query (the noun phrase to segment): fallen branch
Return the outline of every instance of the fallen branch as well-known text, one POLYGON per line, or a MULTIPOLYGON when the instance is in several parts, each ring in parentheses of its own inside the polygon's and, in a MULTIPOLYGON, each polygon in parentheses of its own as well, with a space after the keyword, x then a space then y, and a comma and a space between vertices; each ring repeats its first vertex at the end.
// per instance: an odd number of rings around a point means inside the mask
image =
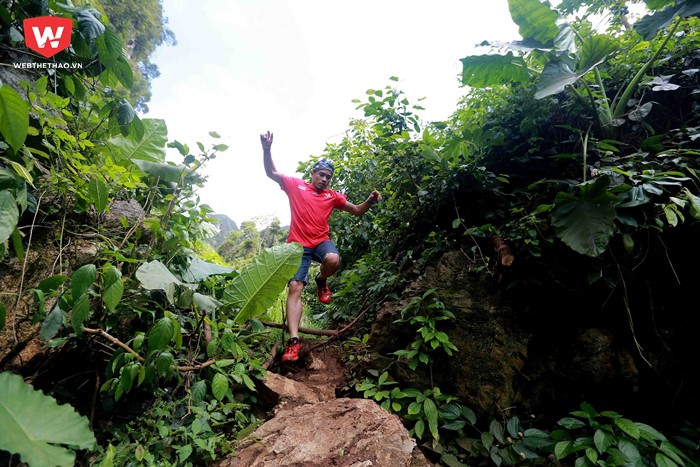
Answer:
MULTIPOLYGON (((92 329, 94 328, 83 328, 83 330, 86 334, 97 335, 107 340, 131 354, 135 355, 138 360, 143 363, 145 360, 141 355, 126 344, 121 341, 100 328, 92 329)), ((217 362, 214 358, 200 364, 188 366, 174 366, 175 369, 182 372, 197 371, 201 370, 217 362)))
MULTIPOLYGON (((340 331, 332 330, 320 330, 304 328, 299 328, 299 332, 306 334, 324 336, 334 336, 340 331)), ((264 326, 280 329, 286 329, 286 325, 281 323, 267 322, 262 322, 264 326)))
POLYGON ((122 342, 118 339, 112 336, 105 331, 98 328, 95 329, 86 327, 82 329, 86 334, 97 335, 104 338, 114 344, 131 354, 136 355, 137 359, 142 363, 146 360, 134 350, 126 344, 122 342))

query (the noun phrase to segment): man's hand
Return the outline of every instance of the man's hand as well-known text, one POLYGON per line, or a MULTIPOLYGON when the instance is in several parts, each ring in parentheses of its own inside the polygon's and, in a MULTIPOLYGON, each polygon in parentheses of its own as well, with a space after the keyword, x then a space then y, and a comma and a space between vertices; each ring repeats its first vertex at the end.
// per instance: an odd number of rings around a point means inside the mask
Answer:
POLYGON ((369 201, 373 204, 380 202, 382 198, 380 193, 376 190, 375 190, 369 195, 368 200, 369 201))
POLYGON ((273 134, 268 131, 266 134, 261 134, 260 137, 261 142, 263 150, 269 150, 271 147, 273 140, 273 134))

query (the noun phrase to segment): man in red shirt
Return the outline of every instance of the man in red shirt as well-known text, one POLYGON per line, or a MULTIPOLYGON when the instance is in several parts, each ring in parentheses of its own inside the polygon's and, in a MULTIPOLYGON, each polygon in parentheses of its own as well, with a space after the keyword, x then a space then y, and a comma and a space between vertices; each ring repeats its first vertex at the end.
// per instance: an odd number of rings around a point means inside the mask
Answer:
POLYGON ((328 220, 334 209, 339 209, 357 216, 365 214, 373 204, 381 201, 381 194, 375 189, 363 203, 356 205, 347 201, 347 197, 329 188, 334 172, 334 166, 325 158, 314 164, 311 174, 311 183, 279 173, 276 169, 271 157, 271 145, 273 141, 273 134, 269 132, 260 136, 263 152, 264 166, 267 176, 279 184, 288 197, 291 211, 291 223, 287 242, 299 242, 304 248, 304 252, 299 270, 289 282, 287 302, 287 318, 290 337, 281 361, 292 362, 298 360, 301 347, 298 332, 299 325, 302 315, 302 303, 301 296, 304 286, 308 284, 308 270, 312 260, 321 263, 320 272, 315 279, 319 301, 327 305, 331 300, 331 294, 326 280, 338 270, 340 262, 339 252, 330 238, 328 220))

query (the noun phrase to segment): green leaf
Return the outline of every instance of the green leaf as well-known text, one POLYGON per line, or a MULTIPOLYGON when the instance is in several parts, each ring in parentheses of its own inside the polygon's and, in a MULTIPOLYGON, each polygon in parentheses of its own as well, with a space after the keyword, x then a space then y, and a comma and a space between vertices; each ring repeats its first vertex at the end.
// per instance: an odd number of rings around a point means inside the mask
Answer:
POLYGON ((639 429, 642 436, 650 440, 657 441, 665 441, 668 439, 664 435, 652 427, 648 425, 643 423, 635 422, 635 423, 639 429))
POLYGON ((173 355, 169 352, 161 352, 156 359, 156 370, 158 374, 162 376, 170 373, 171 368, 174 364, 174 360, 173 355))
POLYGON ((191 258, 189 267, 182 276, 183 281, 194 283, 201 281, 212 275, 227 274, 235 270, 230 267, 222 266, 217 264, 204 261, 198 255, 191 258))
POLYGON ((504 430, 500 423, 496 420, 492 420, 489 427, 489 431, 500 444, 505 442, 504 434, 504 430))
POLYGON ((478 88, 487 87, 510 83, 520 83, 525 82, 529 79, 530 75, 527 65, 522 57, 518 56, 514 56, 512 52, 509 52, 505 55, 490 55, 470 56, 460 59, 462 63, 462 84, 478 88))
POLYGON ((98 37, 96 41, 98 55, 101 63, 108 67, 114 65, 119 57, 122 55, 122 43, 120 38, 110 29, 106 29, 103 34, 98 37))
POLYGON ((420 418, 416 423, 414 427, 414 429, 416 436, 421 440, 425 429, 424 421, 420 418))
POLYGON ((210 312, 217 309, 222 303, 210 296, 201 294, 197 292, 195 292, 192 299, 197 308, 205 311, 210 312))
POLYGON ((91 42, 103 34, 106 28, 100 21, 101 14, 95 8, 84 8, 84 9, 73 11, 73 19, 78 21, 78 29, 87 42, 91 42))
POLYGON ((19 151, 27 136, 29 128, 29 106, 15 90, 11 87, 0 83, 0 132, 6 141, 15 151, 19 151))
MULTIPOLYGON (((127 58, 122 53, 113 64, 106 69, 115 76, 118 80, 121 83, 127 88, 131 88, 133 85, 134 76, 133 78, 133 72, 127 58)), ((131 119, 128 121, 131 122, 131 119)))
POLYGON ((610 180, 606 175, 598 178, 592 183, 580 185, 584 196, 577 198, 561 191, 557 196, 554 211, 552 215, 552 225, 557 236, 566 244, 576 252, 593 257, 599 256, 606 248, 613 231, 616 214, 615 206, 618 202, 618 198, 606 190, 610 180))
POLYGON ((534 96, 536 100, 556 94, 565 90, 567 86, 576 82, 583 74, 578 74, 572 71, 568 63, 561 61, 553 61, 547 63, 537 83, 537 91, 534 96))
POLYGON ((667 441, 663 441, 660 446, 660 451, 662 452, 674 462, 680 465, 684 465, 684 463, 680 456, 685 454, 684 453, 667 441))
POLYGON ((12 234, 16 227, 19 220, 19 211, 16 200, 9 190, 0 191, 0 243, 5 242, 12 234))
POLYGON ((619 449, 629 461, 629 462, 634 464, 637 460, 641 458, 639 451, 634 443, 626 439, 619 439, 618 444, 619 449))
MULTIPOLYGON (((680 464, 678 464, 662 453, 658 452, 657 452, 655 456, 655 459, 657 467, 676 467, 680 464)), ((679 465, 683 465, 685 464, 681 464, 679 465)))
POLYGON ((91 180, 88 185, 88 195, 90 196, 90 200, 92 204, 98 212, 103 212, 106 210, 108 203, 108 197, 109 191, 107 186, 103 180, 95 178, 91 180))
POLYGON ((74 302, 73 307, 71 313, 71 323, 76 333, 79 334, 82 332, 82 325, 87 319, 89 315, 90 309, 89 297, 87 294, 83 294, 74 302))
POLYGON ((428 421, 429 429, 434 439, 439 439, 438 428, 438 411, 436 406, 433 400, 426 398, 423 404, 423 409, 425 414, 428 421))
POLYGON ((303 250, 302 246, 296 243, 281 244, 265 250, 234 279, 224 292, 223 300, 225 304, 230 305, 240 310, 234 320, 236 324, 241 324, 263 313, 274 304, 280 294, 299 267, 303 250))
POLYGON ((68 277, 61 275, 54 275, 42 280, 37 287, 39 289, 46 294, 50 294, 56 290, 64 283, 68 280, 68 277))
POLYGON ((21 377, 8 372, 0 373, 0 449, 19 455, 22 461, 32 466, 73 466, 75 462, 75 454, 71 451, 59 446, 62 445, 80 449, 95 449, 96 440, 89 427, 87 418, 79 415, 70 405, 59 405, 54 398, 45 395, 24 382, 21 377))
POLYGON ((679 17, 700 16, 700 1, 696 0, 677 0, 674 5, 666 7, 662 10, 645 16, 634 24, 635 29, 644 39, 648 41, 654 38, 659 30, 667 26, 673 21, 675 17, 679 17))
POLYGON ((103 274, 103 279, 104 283, 102 297, 103 302, 109 311, 114 312, 123 295, 124 287, 123 281, 121 277, 121 271, 110 264, 105 270, 103 274))
POLYGON ((641 434, 640 428, 632 421, 628 419, 623 418, 619 418, 614 420, 615 425, 627 434, 634 439, 639 439, 641 434))
POLYGON ((241 376, 244 383, 251 391, 256 391, 256 389, 255 385, 253 381, 248 375, 244 373, 241 376))
POLYGON ((515 416, 508 421, 507 426, 507 430, 510 436, 515 438, 518 437, 518 432, 520 432, 522 428, 521 427, 519 417, 515 416))
POLYGON ((173 337, 174 331, 174 327, 171 318, 164 317, 155 322, 148 334, 148 347, 150 351, 162 350, 166 347, 173 337))
POLYGON ((93 264, 87 264, 74 271, 71 277, 71 287, 73 299, 76 300, 84 294, 92 285, 96 279, 96 266, 93 264))
POLYGON ((461 430, 465 425, 466 427, 466 422, 462 420, 457 420, 447 423, 442 426, 443 429, 452 430, 456 430, 454 431, 461 430))
POLYGON ((519 27, 519 32, 522 37, 526 39, 532 39, 544 45, 558 36, 559 30, 556 23, 558 17, 558 13, 539 0, 509 0, 508 3, 511 16, 513 20, 519 27))
POLYGON ((587 36, 584 40, 582 45, 579 59, 578 70, 585 74, 604 61, 609 56, 619 50, 619 46, 617 41, 608 35, 597 34, 587 36))
POLYGON ((223 374, 217 373, 212 380, 212 392, 215 398, 220 401, 225 397, 228 391, 229 387, 229 382, 227 377, 223 374))
POLYGON ((201 380, 193 384, 191 388, 192 395, 193 399, 192 403, 195 405, 204 400, 206 396, 207 387, 205 382, 207 381, 201 380))
POLYGON ((62 325, 64 320, 63 313, 58 304, 56 304, 53 309, 45 319, 42 324, 40 331, 40 336, 42 340, 47 341, 53 338, 56 334, 62 325))
POLYGON ((602 454, 607 451, 612 444, 614 440, 613 436, 611 434, 600 429, 597 429, 594 435, 594 444, 599 453, 602 454))
POLYGON ((108 140, 109 144, 120 151, 123 156, 133 160, 144 161, 159 163, 164 163, 166 153, 165 149, 167 141, 167 129, 165 121, 161 119, 141 119, 144 129, 143 137, 136 139, 133 134, 128 137, 120 136, 115 137, 108 140))
POLYGON ((142 264, 137 270, 135 275, 143 287, 149 290, 164 290, 170 303, 174 305, 174 299, 175 285, 180 285, 183 283, 173 275, 164 264, 157 260, 142 264))
POLYGON ((554 452, 556 459, 560 460, 564 458, 570 454, 573 450, 573 445, 571 441, 560 441, 555 445, 554 452))
POLYGON ((464 417, 471 425, 475 425, 477 421, 477 419, 476 415, 473 410, 465 406, 461 406, 461 412, 464 417))
POLYGON ((415 415, 420 413, 421 411, 421 404, 417 402, 413 402, 409 405, 407 410, 409 415, 415 415))

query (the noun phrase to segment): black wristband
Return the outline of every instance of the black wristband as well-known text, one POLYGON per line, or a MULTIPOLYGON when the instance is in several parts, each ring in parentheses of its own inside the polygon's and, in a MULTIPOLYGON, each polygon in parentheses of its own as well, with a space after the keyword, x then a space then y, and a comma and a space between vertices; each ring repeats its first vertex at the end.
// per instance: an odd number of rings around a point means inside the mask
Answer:
POLYGON ((377 204, 378 201, 374 201, 369 198, 368 197, 366 201, 370 206, 370 207, 376 204, 377 204))

